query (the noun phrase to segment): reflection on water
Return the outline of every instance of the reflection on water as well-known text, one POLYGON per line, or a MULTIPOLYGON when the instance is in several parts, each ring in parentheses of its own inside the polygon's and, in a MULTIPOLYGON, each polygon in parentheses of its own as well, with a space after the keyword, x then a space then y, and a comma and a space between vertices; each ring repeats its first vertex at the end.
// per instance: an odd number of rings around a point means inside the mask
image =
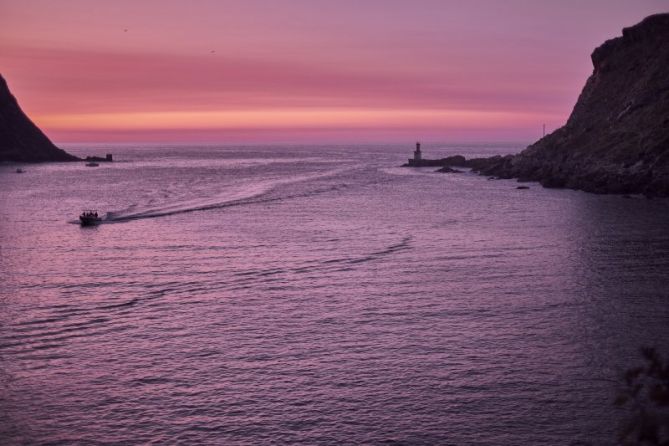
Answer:
MULTIPOLYGON (((639 345, 659 344, 669 333, 669 262, 669 202, 541 189, 516 190, 514 181, 490 181, 468 174, 446 175, 396 168, 407 156, 403 147, 125 148, 110 149, 120 161, 94 170, 71 164, 37 165, 25 175, 13 175, 9 166, 0 171, 0 270, 3 280, 0 284, 0 436, 10 444, 88 444, 103 440, 110 443, 283 444, 567 444, 588 439, 593 444, 611 444, 618 416, 611 404, 619 371, 636 362, 639 345), (108 214, 104 225, 83 229, 71 223, 82 209, 92 206, 108 214)), ((472 154, 503 153, 514 149, 473 146, 472 154)), ((426 147, 436 157, 450 153, 448 148, 426 147)))

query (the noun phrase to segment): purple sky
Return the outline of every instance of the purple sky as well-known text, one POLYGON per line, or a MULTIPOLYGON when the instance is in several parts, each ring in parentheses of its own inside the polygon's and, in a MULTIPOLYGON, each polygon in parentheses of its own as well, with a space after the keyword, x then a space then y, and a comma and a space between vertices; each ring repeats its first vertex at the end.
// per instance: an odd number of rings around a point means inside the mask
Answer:
POLYGON ((595 47, 652 13, 669 11, 669 1, 455 1, 441 0, 329 1, 307 0, 265 1, 89 1, 80 0, 0 2, 0 68, 25 110, 56 141, 366 142, 430 140, 439 141, 506 141, 531 142, 540 136, 543 122, 550 131, 564 123, 592 67, 589 56, 595 47))

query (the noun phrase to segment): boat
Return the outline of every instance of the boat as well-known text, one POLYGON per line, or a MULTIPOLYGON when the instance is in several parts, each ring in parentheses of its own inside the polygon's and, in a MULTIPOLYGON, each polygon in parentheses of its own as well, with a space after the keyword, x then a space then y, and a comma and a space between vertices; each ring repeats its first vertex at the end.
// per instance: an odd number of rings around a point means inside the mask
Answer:
POLYGON ((17 168, 15 172, 18 173, 24 173, 25 171, 23 169, 19 168, 17 168))
POLYGON ((87 165, 85 166, 90 167, 97 167, 100 165, 96 162, 89 162, 85 164, 87 165))
POLYGON ((102 219, 98 214, 97 210, 84 210, 79 217, 80 222, 81 226, 93 226, 101 223, 102 219))

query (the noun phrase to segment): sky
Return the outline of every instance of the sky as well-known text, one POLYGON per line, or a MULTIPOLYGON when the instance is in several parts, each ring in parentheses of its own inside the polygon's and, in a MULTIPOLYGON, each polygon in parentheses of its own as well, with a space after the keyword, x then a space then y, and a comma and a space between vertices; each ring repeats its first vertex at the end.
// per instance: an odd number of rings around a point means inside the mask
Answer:
POLYGON ((0 70, 25 112, 56 142, 357 143, 426 141, 445 142, 532 142, 541 136, 543 123, 549 131, 564 124, 591 70, 591 50, 652 13, 669 11, 669 0, 496 0, 160 0, 0 0, 0 70))

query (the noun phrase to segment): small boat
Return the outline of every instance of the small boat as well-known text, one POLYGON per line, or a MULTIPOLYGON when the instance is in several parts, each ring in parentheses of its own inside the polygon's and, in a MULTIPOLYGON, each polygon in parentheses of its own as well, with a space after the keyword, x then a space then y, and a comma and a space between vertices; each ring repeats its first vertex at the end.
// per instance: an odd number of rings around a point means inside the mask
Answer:
POLYGON ((93 226, 98 224, 103 220, 98 214, 97 210, 84 210, 79 217, 80 222, 81 226, 93 226))
POLYGON ((17 168, 15 172, 18 173, 25 173, 25 171, 23 169, 19 168, 17 168))
POLYGON ((86 163, 86 166, 89 167, 98 167, 99 165, 98 163, 94 162, 90 162, 86 163))

